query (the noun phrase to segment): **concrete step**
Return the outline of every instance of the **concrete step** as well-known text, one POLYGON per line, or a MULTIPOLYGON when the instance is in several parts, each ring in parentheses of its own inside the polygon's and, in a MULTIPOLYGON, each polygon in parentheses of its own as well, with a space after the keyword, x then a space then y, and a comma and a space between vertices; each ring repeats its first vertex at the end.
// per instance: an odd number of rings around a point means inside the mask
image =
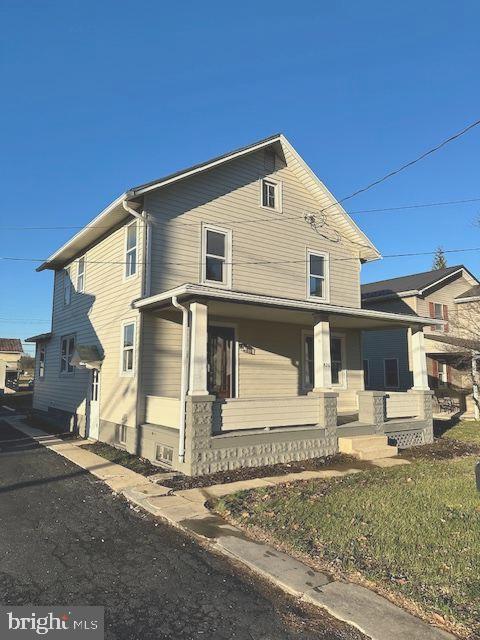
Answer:
POLYGON ((363 436, 341 437, 338 438, 339 451, 357 457, 362 460, 373 460, 381 458, 385 458, 394 457, 398 452, 397 447, 389 445, 387 437, 383 435, 377 435, 373 436, 363 436))

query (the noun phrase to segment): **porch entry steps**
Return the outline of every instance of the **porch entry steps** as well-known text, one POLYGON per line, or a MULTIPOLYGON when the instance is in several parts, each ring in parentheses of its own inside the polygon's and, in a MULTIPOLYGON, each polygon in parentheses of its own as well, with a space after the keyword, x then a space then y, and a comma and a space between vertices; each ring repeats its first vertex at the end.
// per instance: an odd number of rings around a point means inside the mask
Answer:
POLYGON ((387 436, 381 435, 361 435, 363 436, 339 437, 338 440, 339 452, 352 455, 362 460, 371 460, 394 457, 398 454, 398 450, 396 446, 388 445, 388 440, 387 436))

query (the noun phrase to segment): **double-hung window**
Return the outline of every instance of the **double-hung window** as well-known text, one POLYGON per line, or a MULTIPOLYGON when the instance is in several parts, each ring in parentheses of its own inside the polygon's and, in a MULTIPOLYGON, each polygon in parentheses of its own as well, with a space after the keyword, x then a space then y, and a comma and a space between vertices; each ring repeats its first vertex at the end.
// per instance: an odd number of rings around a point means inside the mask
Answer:
MULTIPOLYGON (((330 341, 331 377, 332 386, 341 386, 345 385, 346 379, 346 375, 344 363, 345 346, 344 345, 344 336, 340 335, 332 335, 330 341)), ((303 332, 303 354, 302 369, 303 387, 305 390, 312 389, 315 385, 314 337, 311 333, 303 332)))
POLYGON ((64 270, 63 275, 63 294, 64 306, 70 305, 71 301, 72 290, 71 273, 71 268, 69 267, 64 270))
POLYGON ((281 184, 264 178, 261 182, 261 203, 262 207, 272 209, 281 212, 282 208, 282 199, 281 184))
POLYGON ((399 387, 399 375, 398 358, 390 358, 384 360, 384 384, 385 388, 390 389, 394 389, 399 387))
POLYGON ((126 226, 125 251, 125 279, 134 276, 137 272, 137 222, 135 221, 126 226))
POLYGON ((76 290, 79 294, 84 292, 85 278, 85 258, 81 257, 78 261, 77 272, 77 277, 76 290))
POLYGON ((307 297, 316 300, 328 301, 328 254, 316 252, 308 250, 307 253, 307 267, 308 271, 307 276, 307 297))
MULTIPOLYGON (((440 320, 448 321, 448 309, 447 305, 439 303, 431 302, 429 303, 430 313, 430 317, 440 320)), ((432 327, 432 331, 441 331, 448 332, 448 323, 440 327, 432 327)))
POLYGON ((218 285, 231 286, 231 231, 220 229, 216 227, 204 226, 203 231, 202 254, 202 282, 207 283, 214 283, 218 285))
POLYGON ((446 386, 448 382, 448 366, 446 362, 439 361, 438 364, 438 385, 441 386, 446 386))
POLYGON ((121 371, 122 375, 127 376, 133 375, 135 366, 135 322, 125 322, 122 326, 122 343, 121 345, 122 349, 121 358, 121 371))
POLYGON ((75 335, 70 335, 68 336, 63 336, 61 339, 61 349, 60 372, 62 374, 70 374, 74 372, 74 368, 70 361, 73 355, 75 348, 75 335))
POLYGON ((40 344, 39 347, 39 356, 38 373, 40 378, 43 378, 45 375, 45 367, 46 349, 46 345, 44 344, 40 344))

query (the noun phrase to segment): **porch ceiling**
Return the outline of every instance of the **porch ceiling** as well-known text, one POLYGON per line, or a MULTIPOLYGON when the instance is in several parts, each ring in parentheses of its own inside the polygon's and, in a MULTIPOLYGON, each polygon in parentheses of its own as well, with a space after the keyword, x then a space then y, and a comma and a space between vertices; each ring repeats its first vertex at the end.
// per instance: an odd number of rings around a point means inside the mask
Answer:
POLYGON ((364 329, 372 329, 431 325, 443 326, 444 322, 424 317, 345 307, 329 304, 260 295, 192 284, 186 284, 161 294, 138 300, 134 303, 134 307, 143 310, 165 309, 172 306, 172 299, 175 295, 182 302, 201 298, 206 301, 212 314, 232 317, 310 325, 314 323, 315 315, 328 313, 332 327, 364 329))

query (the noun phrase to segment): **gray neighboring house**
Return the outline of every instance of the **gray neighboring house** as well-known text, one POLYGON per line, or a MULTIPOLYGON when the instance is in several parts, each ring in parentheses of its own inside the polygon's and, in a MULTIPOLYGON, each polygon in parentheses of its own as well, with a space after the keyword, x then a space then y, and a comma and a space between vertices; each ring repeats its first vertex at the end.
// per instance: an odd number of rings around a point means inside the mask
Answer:
MULTIPOLYGON (((446 398, 455 400, 452 406, 467 417, 473 417, 475 413, 471 366, 471 360, 468 356, 467 341, 462 334, 462 323, 458 320, 464 315, 471 324, 477 326, 480 321, 480 284, 476 277, 463 265, 456 265, 442 269, 408 275, 362 285, 362 307, 372 310, 416 314, 444 320, 442 327, 430 327, 425 329, 425 345, 429 385, 435 394, 434 409, 439 410, 446 398)), ((404 391, 412 385, 412 364, 409 346, 411 336, 408 328, 364 333, 363 339, 363 353, 366 388, 383 389, 389 391, 404 391)))
POLYGON ((362 436, 373 438, 377 455, 392 455, 386 441, 410 444, 432 439, 431 393, 428 388, 423 327, 442 324, 435 319, 361 308, 360 274, 362 264, 381 255, 282 134, 277 135, 125 192, 38 268, 54 272, 52 332, 31 338, 37 345, 33 410, 66 427, 192 475, 328 455, 343 448, 358 453, 362 436), (398 394, 364 390, 361 343, 362 331, 391 327, 412 329, 414 387, 398 394))

